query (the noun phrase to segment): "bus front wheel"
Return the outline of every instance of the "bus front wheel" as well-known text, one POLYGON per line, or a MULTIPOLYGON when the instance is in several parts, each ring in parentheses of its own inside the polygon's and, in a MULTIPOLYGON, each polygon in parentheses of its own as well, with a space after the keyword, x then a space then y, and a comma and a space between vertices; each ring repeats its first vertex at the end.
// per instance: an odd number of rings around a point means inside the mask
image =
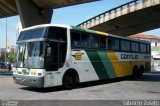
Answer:
POLYGON ((63 84, 64 88, 69 90, 70 89, 74 88, 75 84, 76 86, 77 80, 78 78, 76 77, 78 77, 76 73, 73 71, 69 71, 66 73, 65 74, 63 78, 63 84))

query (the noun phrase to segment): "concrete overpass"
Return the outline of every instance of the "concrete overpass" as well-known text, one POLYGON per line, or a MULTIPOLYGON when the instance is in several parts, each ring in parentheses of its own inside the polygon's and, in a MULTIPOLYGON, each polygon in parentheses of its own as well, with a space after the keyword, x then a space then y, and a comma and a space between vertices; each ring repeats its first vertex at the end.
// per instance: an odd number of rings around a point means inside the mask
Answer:
POLYGON ((160 0, 135 0, 133 1, 132 1, 117 7, 105 12, 94 17, 78 25, 78 27, 86 28, 90 28, 90 29, 102 31, 119 35, 126 36, 142 32, 158 28, 160 28, 160 0))
POLYGON ((100 1, 98 0, 0 0, 0 18, 8 17, 10 16, 14 16, 19 14, 22 24, 23 28, 39 24, 50 23, 51 21, 53 10, 53 9, 62 7, 74 5, 79 4, 91 2, 96 1, 100 1))

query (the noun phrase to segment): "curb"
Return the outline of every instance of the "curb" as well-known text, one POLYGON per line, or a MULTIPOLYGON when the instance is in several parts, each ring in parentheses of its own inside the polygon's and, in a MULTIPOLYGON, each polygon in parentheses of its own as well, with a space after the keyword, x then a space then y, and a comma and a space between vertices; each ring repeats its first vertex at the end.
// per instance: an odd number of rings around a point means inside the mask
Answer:
POLYGON ((13 75, 13 72, 12 71, 8 72, 10 71, 0 71, 0 75, 13 75))

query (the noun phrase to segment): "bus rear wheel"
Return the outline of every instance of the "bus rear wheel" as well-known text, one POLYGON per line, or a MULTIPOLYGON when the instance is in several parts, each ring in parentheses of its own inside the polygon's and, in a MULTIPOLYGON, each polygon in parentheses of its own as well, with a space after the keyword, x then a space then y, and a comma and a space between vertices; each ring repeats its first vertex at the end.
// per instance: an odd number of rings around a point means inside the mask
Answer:
POLYGON ((138 70, 138 66, 135 66, 133 69, 133 74, 132 75, 133 79, 138 79, 139 75, 137 74, 139 73, 138 70))
POLYGON ((77 82, 77 75, 73 72, 69 72, 65 73, 65 74, 63 78, 63 86, 64 88, 69 90, 75 87, 75 86, 77 82))
POLYGON ((139 78, 143 78, 142 77, 144 70, 144 66, 142 64, 139 69, 139 78))

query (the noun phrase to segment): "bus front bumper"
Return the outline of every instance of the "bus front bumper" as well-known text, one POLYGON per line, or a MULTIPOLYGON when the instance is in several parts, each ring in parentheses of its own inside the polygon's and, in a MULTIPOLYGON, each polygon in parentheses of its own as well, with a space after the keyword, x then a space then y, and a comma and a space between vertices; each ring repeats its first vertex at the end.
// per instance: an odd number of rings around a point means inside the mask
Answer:
POLYGON ((26 86, 40 88, 44 88, 44 77, 41 77, 29 76, 17 75, 13 74, 13 79, 15 83, 26 86))

